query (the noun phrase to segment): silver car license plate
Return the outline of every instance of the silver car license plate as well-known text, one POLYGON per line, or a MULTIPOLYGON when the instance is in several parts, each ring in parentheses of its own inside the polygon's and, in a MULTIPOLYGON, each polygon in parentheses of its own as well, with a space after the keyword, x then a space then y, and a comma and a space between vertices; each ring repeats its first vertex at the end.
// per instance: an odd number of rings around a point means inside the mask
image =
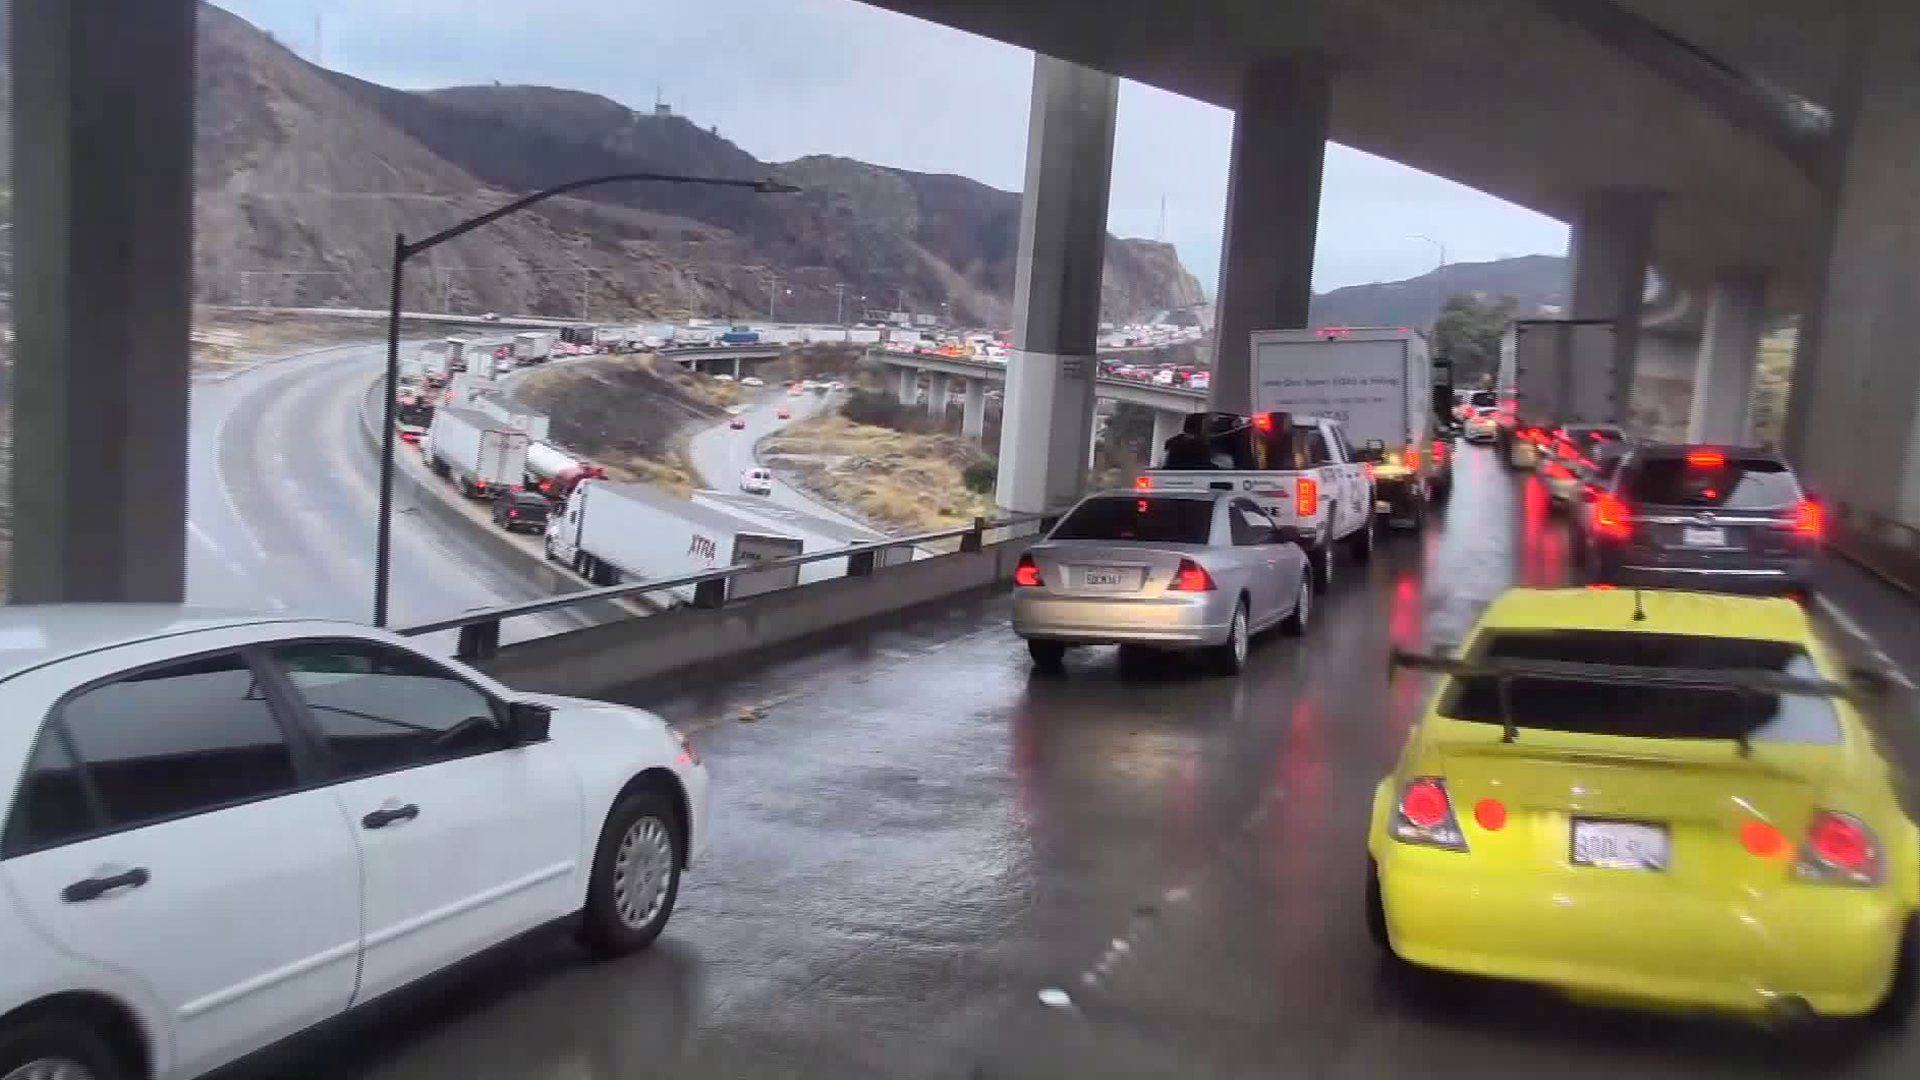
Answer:
POLYGON ((1705 528, 1688 526, 1683 528, 1682 539, 1685 545, 1691 547, 1726 547, 1726 537, 1724 528, 1705 528))
POLYGON ((1664 871, 1669 862, 1669 837, 1665 826, 1651 823, 1588 819, 1576 817, 1571 819, 1571 861, 1573 865, 1606 869, 1664 871))
POLYGON ((1127 573, 1120 568, 1090 567, 1082 570, 1082 585, 1089 587, 1123 587, 1126 583, 1127 573))

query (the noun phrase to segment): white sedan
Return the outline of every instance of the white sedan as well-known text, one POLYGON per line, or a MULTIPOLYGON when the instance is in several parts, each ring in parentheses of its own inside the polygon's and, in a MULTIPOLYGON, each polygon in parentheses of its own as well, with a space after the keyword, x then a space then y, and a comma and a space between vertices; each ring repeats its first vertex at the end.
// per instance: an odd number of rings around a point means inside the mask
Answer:
POLYGON ((401 637, 355 624, 143 605, 8 607, 0 618, 0 816, 0 1077, 197 1076, 528 931, 566 919, 595 954, 618 955, 650 945, 671 917, 681 873, 705 839, 708 777, 690 742, 644 710, 579 699, 518 693, 467 667, 418 652, 401 637))

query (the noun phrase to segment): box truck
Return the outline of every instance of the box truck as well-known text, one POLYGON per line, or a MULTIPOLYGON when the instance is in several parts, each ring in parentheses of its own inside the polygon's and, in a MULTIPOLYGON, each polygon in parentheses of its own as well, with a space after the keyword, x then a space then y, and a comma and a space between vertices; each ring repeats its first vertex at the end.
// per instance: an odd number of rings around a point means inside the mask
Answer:
POLYGON ((1251 336, 1254 408, 1257 414, 1274 413, 1321 417, 1338 422, 1357 459, 1371 466, 1375 484, 1375 510, 1393 524, 1424 528, 1430 502, 1447 494, 1451 481, 1451 456, 1433 400, 1431 359, 1423 334, 1404 328, 1321 327, 1254 331, 1251 336))
MULTIPOLYGON (((561 513, 551 518, 545 538, 546 558, 568 566, 595 585, 606 586, 639 581, 666 579, 800 554, 803 540, 753 523, 713 507, 675 498, 645 485, 616 483, 601 479, 588 479, 575 484, 561 513)), ((798 566, 736 575, 722 594, 736 599, 798 584, 798 566)), ((694 603, 697 590, 692 585, 667 590, 678 604, 694 603)))
POLYGON ((436 473, 450 478, 467 497, 490 497, 497 492, 518 490, 524 482, 528 435, 478 410, 449 406, 436 409, 422 448, 423 456, 436 473))
POLYGON ((1626 424, 1627 415, 1616 376, 1615 327, 1611 320, 1529 320, 1513 321, 1502 340, 1499 372, 1496 387, 1502 419, 1496 442, 1505 460, 1512 468, 1529 469, 1536 465, 1541 449, 1556 428, 1577 424, 1626 424))
POLYGON ((552 353, 553 336, 548 332, 529 331, 516 334, 513 343, 513 359, 520 367, 544 362, 549 359, 552 353))

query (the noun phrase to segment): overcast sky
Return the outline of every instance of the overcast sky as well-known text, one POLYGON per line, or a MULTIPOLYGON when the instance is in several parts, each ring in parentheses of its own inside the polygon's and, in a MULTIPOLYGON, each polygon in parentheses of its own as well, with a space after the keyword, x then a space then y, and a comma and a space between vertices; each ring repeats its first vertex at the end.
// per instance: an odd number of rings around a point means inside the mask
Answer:
MULTIPOLYGON (((635 108, 650 108, 658 91, 677 110, 770 162, 823 152, 920 171, 958 173, 1006 190, 1020 190, 1032 56, 1030 52, 845 0, 217 0, 311 60, 320 41, 325 65, 375 82, 410 89, 489 82, 541 84, 600 93, 635 108)), ((1452 263, 1566 250, 1564 224, 1441 179, 1342 146, 1329 145, 1315 274, 1316 289, 1409 277, 1435 268, 1440 251, 1412 234, 1434 237, 1452 263)), ((1231 125, 1226 111, 1136 84, 1122 83, 1109 223, 1115 235, 1166 238, 1212 294, 1217 273, 1231 125)))

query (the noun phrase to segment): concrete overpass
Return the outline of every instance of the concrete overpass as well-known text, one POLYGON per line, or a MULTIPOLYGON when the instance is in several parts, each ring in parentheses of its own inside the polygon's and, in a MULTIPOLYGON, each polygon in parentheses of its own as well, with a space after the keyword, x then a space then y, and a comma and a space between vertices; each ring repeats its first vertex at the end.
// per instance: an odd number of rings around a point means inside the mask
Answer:
MULTIPOLYGON (((1007 365, 960 357, 897 353, 882 349, 868 350, 865 364, 892 369, 897 374, 897 399, 907 406, 917 401, 920 375, 924 372, 931 378, 927 403, 930 415, 945 415, 955 380, 963 384, 965 391, 962 432, 966 437, 979 439, 984 433, 986 384, 1007 382, 1007 365)), ((1176 432, 1184 415, 1205 408, 1206 392, 1101 376, 1096 378, 1096 398, 1145 406, 1155 411, 1154 446, 1159 446, 1176 432)))
POLYGON ((695 346, 661 349, 657 354, 660 358, 680 364, 692 371, 710 374, 728 374, 736 378, 752 373, 745 366, 749 364, 757 365, 778 359, 783 353, 783 345, 757 345, 737 346, 695 346))

